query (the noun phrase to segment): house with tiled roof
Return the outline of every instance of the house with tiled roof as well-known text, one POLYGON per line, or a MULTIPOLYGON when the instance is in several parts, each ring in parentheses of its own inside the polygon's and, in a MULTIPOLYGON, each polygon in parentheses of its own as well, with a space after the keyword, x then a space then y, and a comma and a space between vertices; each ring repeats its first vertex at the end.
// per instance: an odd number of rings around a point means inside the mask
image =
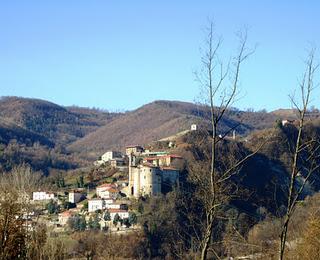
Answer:
POLYGON ((73 218, 74 216, 75 218, 76 212, 71 210, 66 210, 68 211, 65 211, 61 213, 59 213, 58 218, 59 224, 62 225, 66 225, 69 219, 73 218))
POLYGON ((129 212, 128 210, 120 209, 110 209, 108 210, 110 214, 111 221, 113 221, 115 216, 118 214, 121 219, 124 219, 129 218, 129 212))

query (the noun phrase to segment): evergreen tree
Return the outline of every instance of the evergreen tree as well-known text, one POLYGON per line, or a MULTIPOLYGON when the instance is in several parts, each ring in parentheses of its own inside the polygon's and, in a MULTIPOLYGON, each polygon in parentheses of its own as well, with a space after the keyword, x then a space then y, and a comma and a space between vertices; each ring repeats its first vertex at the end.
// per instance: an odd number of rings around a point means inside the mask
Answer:
POLYGON ((82 176, 80 176, 79 180, 79 184, 80 188, 83 188, 84 186, 84 177, 82 176))
POLYGON ((88 227, 90 230, 93 229, 93 225, 94 226, 92 217, 90 216, 88 223, 88 227))
POLYGON ((90 217, 88 224, 89 229, 94 230, 99 230, 100 228, 100 220, 98 214, 96 214, 92 217, 94 218, 90 217))
POLYGON ((104 214, 104 217, 103 217, 105 221, 110 221, 111 219, 111 218, 110 214, 108 210, 106 210, 104 214))
POLYGON ((124 218, 122 222, 127 228, 131 226, 131 225, 128 218, 125 218, 125 220, 124 218))
POLYGON ((121 219, 118 213, 114 216, 113 223, 115 226, 119 223, 117 222, 120 222, 121 219))
POLYGON ((82 231, 86 230, 86 228, 87 224, 84 216, 82 216, 81 218, 80 216, 79 223, 79 230, 82 231))
POLYGON ((137 217, 135 213, 133 212, 132 211, 129 215, 128 222, 129 220, 130 225, 135 225, 137 222, 137 217))
POLYGON ((52 200, 51 199, 47 205, 46 204, 46 209, 47 209, 49 214, 53 214, 58 212, 58 207, 57 203, 52 200))

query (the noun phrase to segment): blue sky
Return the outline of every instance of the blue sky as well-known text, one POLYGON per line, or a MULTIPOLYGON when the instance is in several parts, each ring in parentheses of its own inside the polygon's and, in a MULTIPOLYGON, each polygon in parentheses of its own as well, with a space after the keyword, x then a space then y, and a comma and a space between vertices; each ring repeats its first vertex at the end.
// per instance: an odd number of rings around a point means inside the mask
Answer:
MULTIPOLYGON (((315 0, 303 1, 294 0, 272 1, 235 0, 221 1, 207 0, 189 1, 175 0, 150 1, 64 0, 46 1, 2 0, 0 6, 0 96, 12 95, 45 99, 63 105, 74 105, 103 108, 113 110, 129 110, 158 99, 193 101, 200 91, 194 79, 193 71, 197 69, 200 63, 199 49, 204 39, 204 30, 209 16, 214 18, 217 33, 222 35, 226 57, 235 49, 235 32, 245 26, 249 28, 248 44, 253 46, 257 43, 258 47, 254 55, 244 64, 241 76, 241 99, 234 105, 242 109, 248 108, 273 110, 282 107, 289 107, 288 94, 292 93, 297 85, 297 81, 303 69, 303 60, 306 55, 306 49, 312 46, 320 47, 320 25, 319 20, 320 2, 315 0)), ((317 92, 314 99, 314 105, 320 106, 317 92)))

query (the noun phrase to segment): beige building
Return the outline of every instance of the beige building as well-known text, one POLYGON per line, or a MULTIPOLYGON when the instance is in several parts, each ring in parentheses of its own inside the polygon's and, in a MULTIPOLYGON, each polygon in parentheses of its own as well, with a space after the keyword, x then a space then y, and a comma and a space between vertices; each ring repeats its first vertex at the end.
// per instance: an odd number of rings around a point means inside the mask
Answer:
POLYGON ((172 167, 172 163, 176 161, 180 161, 184 158, 178 155, 169 155, 164 152, 148 152, 149 157, 144 157, 141 165, 138 161, 141 155, 143 158, 143 154, 136 154, 130 150, 129 157, 129 184, 126 193, 129 197, 132 196, 137 198, 141 196, 153 196, 161 194, 162 190, 162 185, 172 185, 178 181, 179 175, 179 170, 172 167), (151 158, 150 155, 154 155, 151 158))
POLYGON ((110 166, 114 168, 116 168, 120 166, 124 166, 125 164, 125 163, 124 159, 115 158, 117 159, 113 159, 108 162, 110 162, 110 166))
POLYGON ((147 195, 151 196, 155 195, 159 195, 161 192, 161 172, 160 168, 152 165, 148 165, 144 164, 145 165, 131 166, 129 169, 129 185, 130 195, 136 197, 138 197, 147 195))
POLYGON ((180 160, 184 159, 181 156, 177 155, 159 155, 161 156, 148 157, 144 158, 143 161, 144 163, 148 163, 152 164, 156 166, 167 167, 171 166, 174 161, 180 160))
POLYGON ((115 195, 120 192, 117 189, 116 185, 108 183, 106 183, 96 187, 96 193, 98 197, 103 198, 108 198, 112 195, 115 195))
POLYGON ((132 145, 134 146, 127 146, 126 149, 126 154, 129 158, 130 155, 141 155, 139 154, 143 153, 144 149, 142 146, 136 145, 132 145))

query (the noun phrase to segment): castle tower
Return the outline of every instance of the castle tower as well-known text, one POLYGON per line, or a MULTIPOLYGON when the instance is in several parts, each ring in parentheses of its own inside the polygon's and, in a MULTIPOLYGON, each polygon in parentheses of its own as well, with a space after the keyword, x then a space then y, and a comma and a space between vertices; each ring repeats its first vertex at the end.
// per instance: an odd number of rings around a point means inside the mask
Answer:
POLYGON ((136 178, 136 176, 135 172, 137 171, 136 162, 136 157, 132 153, 130 154, 129 155, 129 188, 130 196, 134 196, 135 193, 137 188, 139 189, 140 188, 136 186, 135 188, 134 182, 136 178))

